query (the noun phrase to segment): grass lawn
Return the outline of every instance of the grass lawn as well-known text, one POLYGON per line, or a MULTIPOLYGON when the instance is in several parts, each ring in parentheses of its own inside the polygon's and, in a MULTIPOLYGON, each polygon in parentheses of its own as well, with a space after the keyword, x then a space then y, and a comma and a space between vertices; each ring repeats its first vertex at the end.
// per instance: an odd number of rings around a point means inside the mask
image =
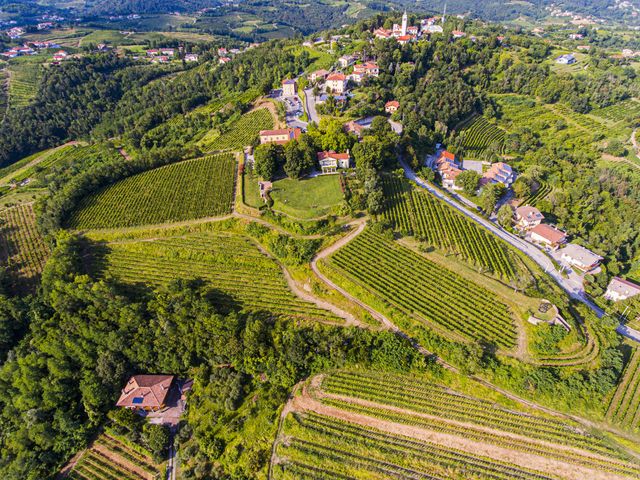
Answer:
POLYGON ((338 175, 326 175, 307 179, 298 180, 284 179, 274 182, 271 196, 274 202, 273 209, 293 217, 303 219, 315 218, 328 214, 332 207, 336 206, 344 199, 340 186, 338 175))
POLYGON ((256 208, 260 208, 264 203, 260 196, 258 184, 259 180, 259 177, 249 172, 245 171, 243 185, 243 195, 244 203, 249 206, 256 208))

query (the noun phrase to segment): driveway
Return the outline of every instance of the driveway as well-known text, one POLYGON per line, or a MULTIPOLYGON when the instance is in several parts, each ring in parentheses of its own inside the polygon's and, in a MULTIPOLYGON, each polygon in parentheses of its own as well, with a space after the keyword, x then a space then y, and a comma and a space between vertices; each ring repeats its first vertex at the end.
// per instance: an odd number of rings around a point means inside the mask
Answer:
POLYGON ((542 251, 535 246, 524 241, 518 237, 509 233, 497 225, 489 221, 472 211, 466 208, 456 201, 447 196, 424 180, 416 176, 415 172, 406 164, 402 158, 399 159, 406 177, 462 213, 487 229, 522 252, 534 261, 547 273, 565 290, 570 297, 583 303, 589 307, 601 318, 605 312, 586 298, 582 284, 576 284, 574 280, 568 279, 562 276, 555 266, 551 259, 542 251))

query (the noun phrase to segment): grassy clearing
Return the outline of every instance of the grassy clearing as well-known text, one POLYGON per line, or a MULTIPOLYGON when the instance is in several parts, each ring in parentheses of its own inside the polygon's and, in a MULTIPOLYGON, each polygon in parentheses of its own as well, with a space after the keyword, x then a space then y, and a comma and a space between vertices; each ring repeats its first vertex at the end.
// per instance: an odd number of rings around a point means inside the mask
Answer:
POLYGON ((71 228, 81 229, 127 227, 139 225, 182 221, 198 218, 224 215, 231 212, 234 194, 236 160, 231 154, 225 154, 185 161, 165 166, 124 179, 86 198, 67 222, 71 228))
POLYGON ((329 214, 331 209, 340 204, 344 197, 341 189, 338 175, 324 175, 300 180, 284 179, 274 182, 271 196, 274 201, 274 209, 296 218, 307 219, 320 217, 329 214))

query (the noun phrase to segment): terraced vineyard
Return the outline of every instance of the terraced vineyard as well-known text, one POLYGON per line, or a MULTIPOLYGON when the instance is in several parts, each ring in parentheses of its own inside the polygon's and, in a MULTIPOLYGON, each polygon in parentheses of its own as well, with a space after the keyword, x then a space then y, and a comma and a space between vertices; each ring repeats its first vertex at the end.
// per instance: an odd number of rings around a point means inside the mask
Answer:
POLYGON ((68 227, 79 229, 127 227, 139 225, 181 221, 198 218, 224 215, 231 212, 234 192, 236 159, 230 153, 176 163, 138 174, 118 182, 86 198, 68 221, 68 227))
POLYGON ((283 432, 278 440, 273 470, 277 478, 430 478, 447 479, 470 478, 486 479, 601 478, 637 478, 640 473, 640 464, 620 445, 608 438, 596 436, 580 424, 569 420, 504 407, 492 400, 486 400, 462 393, 419 376, 360 371, 340 371, 313 379, 299 397, 295 397, 291 405, 293 413, 286 419, 283 432))
POLYGON ((505 137, 505 132, 490 122, 483 116, 476 116, 463 127, 460 132, 464 137, 463 145, 468 154, 480 154, 490 146, 494 144, 499 145, 502 152, 502 147, 505 137))
POLYGON ((447 336, 453 334, 465 339, 488 342, 508 349, 515 345, 517 335, 512 316, 507 307, 492 293, 403 246, 394 243, 367 229, 330 257, 329 265, 352 282, 368 291, 387 304, 402 311, 407 316, 434 327, 447 336))
POLYGON ((615 122, 635 120, 640 118, 640 101, 633 99, 629 99, 622 102, 603 108, 591 111, 591 114, 609 121, 615 122))
POLYGON ((37 283, 50 251, 36 228, 35 217, 32 204, 22 204, 0 212, 0 264, 7 266, 13 283, 13 289, 19 292, 26 292, 32 290, 37 283))
POLYGON ((149 454, 144 453, 140 448, 134 449, 121 440, 113 436, 102 434, 94 443, 91 448, 83 452, 81 456, 67 477, 73 480, 158 480, 162 477, 161 467, 155 463, 149 454))
POLYGON ((42 66, 28 58, 29 61, 23 61, 10 65, 9 98, 9 105, 13 108, 19 108, 28 105, 35 96, 37 91, 37 85, 42 74, 42 66))
POLYGON ((273 118, 269 110, 265 108, 261 108, 242 115, 239 120, 229 126, 227 131, 219 135, 216 131, 206 135, 199 143, 200 148, 206 151, 239 150, 252 143, 259 133, 260 130, 273 128, 273 118))
POLYGON ((382 215, 387 220, 393 223, 398 230, 413 235, 438 248, 458 254, 475 265, 505 278, 512 278, 517 274, 514 265, 519 265, 519 261, 511 254, 503 243, 461 214, 427 193, 414 189, 403 179, 393 176, 386 176, 382 182, 386 199, 386 206, 382 215))
POLYGON ((7 108, 8 102, 8 87, 7 83, 8 79, 8 75, 7 70, 3 68, 4 69, 0 69, 0 121, 4 115, 7 108))
POLYGON ((114 243, 107 245, 105 255, 96 257, 93 270, 97 276, 110 276, 130 284, 147 283, 153 285, 167 284, 175 278, 192 279, 203 279, 217 291, 212 297, 212 301, 223 308, 240 307, 255 311, 263 311, 286 317, 297 317, 342 322, 330 313, 298 298, 290 291, 280 268, 276 262, 258 249, 248 238, 238 235, 219 233, 200 233, 177 237, 167 237, 128 243, 114 243))
POLYGON ((553 189, 548 183, 542 182, 537 190, 533 192, 521 202, 521 205, 528 205, 536 207, 538 203, 546 198, 553 189))
POLYGON ((633 353, 625 369, 622 379, 612 399, 607 412, 607 418, 613 422, 617 423, 630 428, 636 428, 640 426, 640 348, 634 348, 633 353))

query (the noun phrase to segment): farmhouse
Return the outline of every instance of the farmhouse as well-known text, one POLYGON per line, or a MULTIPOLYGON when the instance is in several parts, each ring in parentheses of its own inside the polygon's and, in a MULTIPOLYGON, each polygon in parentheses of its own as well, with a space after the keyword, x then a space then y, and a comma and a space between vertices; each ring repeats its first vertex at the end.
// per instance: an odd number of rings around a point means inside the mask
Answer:
POLYGON ((511 185, 515 179, 515 175, 511 167, 507 164, 503 162, 496 162, 483 174, 479 184, 482 186, 489 184, 503 183, 507 188, 511 185))
POLYGON ((537 208, 527 205, 516 208, 516 226, 523 230, 528 230, 540 224, 544 220, 544 216, 537 208))
POLYGON ((346 91, 347 80, 345 75, 341 73, 334 73, 326 76, 325 89, 329 92, 338 94, 342 94, 346 91))
POLYGON ((571 243, 569 244, 561 250, 561 256, 562 260, 584 272, 589 272, 598 267, 603 258, 591 251, 579 245, 571 243))
POLYGON ((313 72, 309 75, 309 79, 311 82, 315 82, 323 80, 331 73, 327 70, 321 69, 314 72, 313 72))
POLYGON ((295 80, 291 79, 286 79, 282 81, 282 95, 285 97, 292 97, 296 96, 297 90, 297 84, 295 80))
POLYGON ((388 113, 395 113, 398 109, 400 105, 398 101, 394 100, 390 101, 388 101, 385 105, 385 112, 388 113))
POLYGON ((353 69, 352 78, 358 83, 362 81, 364 77, 370 76, 377 77, 379 74, 379 68, 377 64, 370 62, 367 63, 355 65, 353 69))
POLYGON ((121 390, 121 395, 116 405, 120 407, 137 410, 156 411, 164 408, 167 397, 174 381, 174 376, 170 375, 135 375, 129 379, 125 387, 121 390))
POLYGON ((317 153, 317 157, 322 173, 327 174, 337 173, 337 169, 342 169, 349 168, 350 164, 350 156, 348 152, 344 153, 337 153, 333 151, 323 151, 317 153))
POLYGON ((605 298, 614 302, 624 300, 637 295, 640 294, 640 286, 627 280, 615 276, 610 282, 604 296, 605 298))
POLYGON ((284 128, 286 129, 267 130, 263 130, 259 132, 260 142, 261 144, 270 143, 285 144, 289 142, 290 140, 299 138, 301 134, 301 128, 284 128))
POLYGON ((555 59, 556 63, 561 64, 573 64, 577 62, 576 58, 571 54, 567 54, 559 56, 555 59))
POLYGON ((531 241, 548 247, 554 250, 567 241, 567 236, 565 233, 554 227, 546 224, 539 224, 530 229, 530 237, 531 241))

